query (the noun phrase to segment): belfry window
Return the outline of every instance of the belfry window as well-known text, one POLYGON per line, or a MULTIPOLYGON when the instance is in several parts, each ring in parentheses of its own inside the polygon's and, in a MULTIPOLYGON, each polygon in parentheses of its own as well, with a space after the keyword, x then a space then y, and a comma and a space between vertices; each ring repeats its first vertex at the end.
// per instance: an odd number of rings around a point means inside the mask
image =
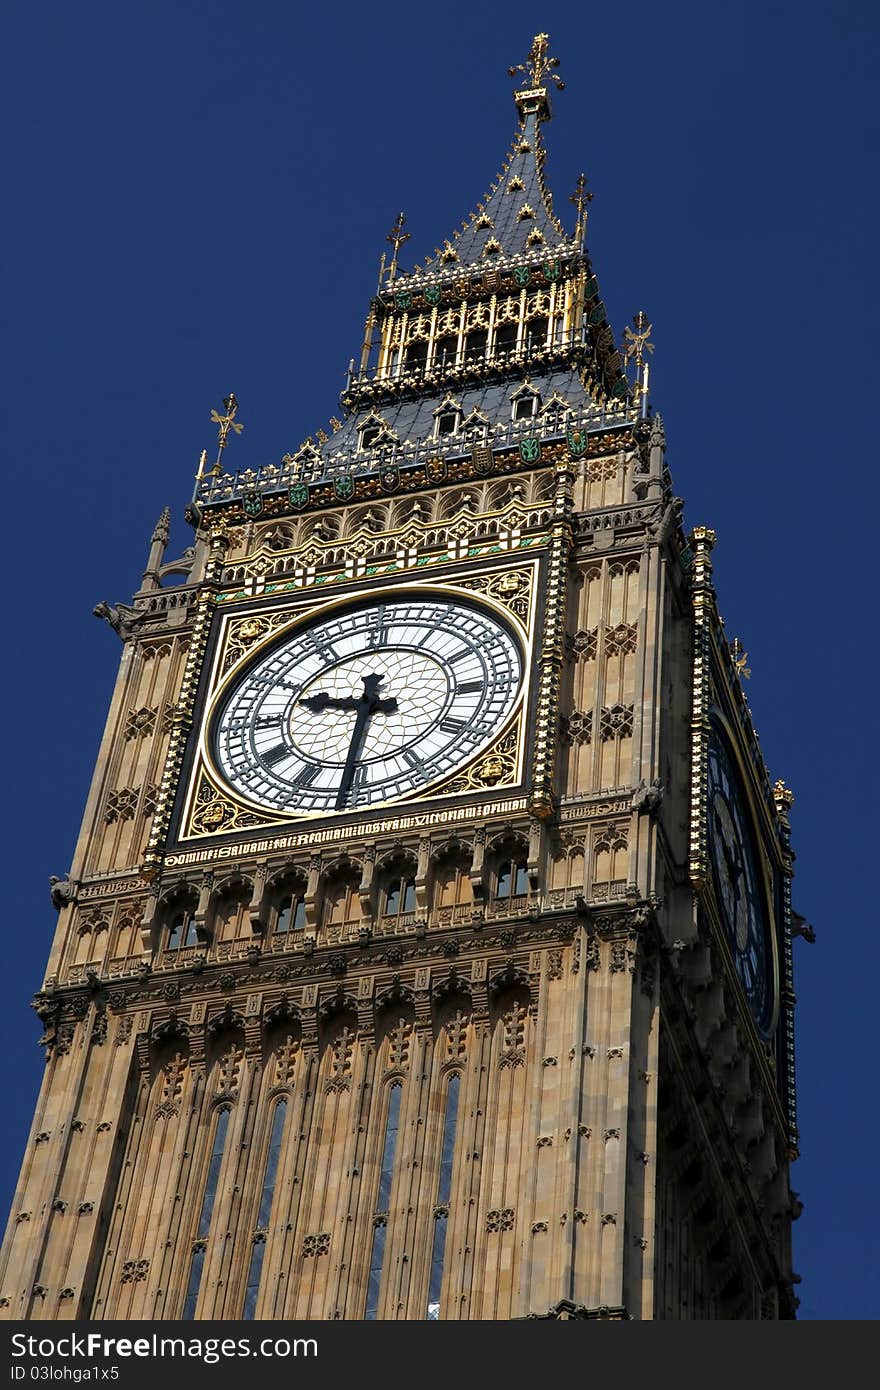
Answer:
POLYGON ((376 444, 383 432, 383 427, 380 422, 370 421, 361 428, 360 447, 365 450, 371 448, 376 444))
POLYGON ((528 894, 528 879, 527 864, 525 860, 518 861, 506 860, 499 864, 497 871, 495 895, 496 899, 522 896, 528 894))
POLYGON ((436 339, 434 354, 434 364, 441 369, 455 364, 457 353, 458 340, 456 335, 447 335, 436 339))
POLYGON ((402 1083, 396 1080, 390 1087, 382 1153, 380 1173, 373 1222, 374 1227, 368 1281, 367 1301, 364 1316, 365 1320, 376 1320, 378 1313, 381 1278, 387 1235, 391 1190, 402 1095, 402 1083))
POLYGON ((494 351, 496 356, 504 356, 516 350, 518 331, 518 324, 511 322, 501 324, 496 328, 494 340, 494 351))
POLYGON ((406 348, 404 361, 406 370, 410 372, 423 370, 427 363, 428 345, 426 339, 411 341, 406 348))
POLYGON ((434 1226, 426 1316, 427 1320, 439 1320, 445 1249, 449 1220, 449 1212, 461 1074, 452 1071, 448 1080, 441 1146, 440 1166, 434 1211, 434 1226))
POLYGON ((246 1289, 243 1319, 250 1320, 254 1318, 259 1291, 266 1244, 266 1229, 270 1220, 280 1158, 282 1141, 287 1109, 287 1101, 283 1096, 275 1105, 272 1116, 272 1123, 259 1209, 246 1289))
POLYGON ((465 361, 469 363, 484 361, 488 337, 487 332, 483 330, 477 330, 468 334, 465 344, 465 361))
POLYGON ((531 319, 526 325, 527 343, 527 351, 532 352, 542 350, 546 345, 549 322, 546 317, 531 319))
POLYGON ((167 950, 175 950, 196 945, 198 941, 195 920, 193 913, 185 910, 177 913, 173 918, 168 929, 167 950))
POLYGON ((230 1108, 226 1107, 218 1111, 195 1242, 191 1257, 190 1272, 183 1311, 181 1317, 185 1320, 194 1319, 211 1223, 222 1164, 230 1114, 230 1108))

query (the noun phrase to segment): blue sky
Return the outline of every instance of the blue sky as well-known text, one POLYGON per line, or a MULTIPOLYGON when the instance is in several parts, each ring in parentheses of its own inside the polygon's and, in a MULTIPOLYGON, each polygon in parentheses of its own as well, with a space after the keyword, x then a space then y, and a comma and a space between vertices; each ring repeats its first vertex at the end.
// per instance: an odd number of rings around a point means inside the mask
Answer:
POLYGON ((876 380, 880 11, 871 3, 653 4, 478 7, 455 0, 438 7, 382 9, 346 3, 309 10, 265 1, 69 7, 51 0, 7 15, 2 89, 6 353, 0 400, 5 435, 8 674, 3 686, 8 787, 6 946, 0 1036, 8 1066, 0 1190, 4 1209, 14 1185, 41 1069, 29 997, 40 984, 54 921, 46 885, 68 866, 119 656, 117 638, 89 612, 98 599, 127 600, 139 582, 154 521, 166 503, 174 508, 173 548, 189 542, 182 516, 200 450, 213 442, 209 411, 233 388, 247 430, 229 446, 239 467, 276 460, 329 420, 359 339, 385 236, 398 209, 406 210, 413 259, 425 257, 476 204, 499 166, 516 123, 506 66, 523 60, 536 29, 548 29, 567 89, 554 100, 547 173, 560 213, 582 167, 594 192, 587 240, 616 332, 644 307, 654 325, 653 402, 666 418, 670 464, 687 522, 716 528, 715 576, 728 632, 743 639, 753 674, 747 690, 769 769, 795 789, 796 907, 817 926, 817 944, 796 943, 801 1157, 793 1176, 806 1208, 794 1232, 804 1318, 876 1318, 878 1307, 875 1164, 879 1145, 874 1064, 878 946, 873 875, 879 828, 870 759, 878 746, 873 638, 876 472, 870 435, 876 380))

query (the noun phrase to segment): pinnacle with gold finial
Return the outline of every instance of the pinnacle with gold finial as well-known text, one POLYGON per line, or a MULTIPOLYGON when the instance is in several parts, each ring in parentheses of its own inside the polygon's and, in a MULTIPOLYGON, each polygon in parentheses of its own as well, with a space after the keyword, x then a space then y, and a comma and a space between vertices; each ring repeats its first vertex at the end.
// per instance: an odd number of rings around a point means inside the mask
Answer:
POLYGON ((240 435, 244 427, 242 423, 236 421, 235 417, 238 409, 238 402, 235 393, 231 393, 223 398, 223 406, 226 413, 221 415, 216 409, 212 409, 210 417, 212 421, 218 425, 218 453, 215 465, 215 470, 220 471, 222 453, 227 444, 230 430, 240 435))
POLYGON ((575 241, 581 243, 586 229, 587 211, 587 206, 593 199, 593 193, 587 189, 587 177, 582 171, 578 177, 574 190, 569 199, 575 206, 577 210, 577 221, 575 231, 575 241))
POLYGON ((735 671, 740 678, 750 679, 751 674, 751 668, 747 665, 748 657, 748 653, 744 648, 739 638, 735 638, 731 645, 731 655, 735 671))
POLYGON ((386 238, 393 248, 392 260, 388 272, 388 282, 391 283, 397 274, 399 252, 401 247, 410 239, 411 234, 403 230, 406 222, 405 214, 401 211, 397 216, 395 222, 386 238))

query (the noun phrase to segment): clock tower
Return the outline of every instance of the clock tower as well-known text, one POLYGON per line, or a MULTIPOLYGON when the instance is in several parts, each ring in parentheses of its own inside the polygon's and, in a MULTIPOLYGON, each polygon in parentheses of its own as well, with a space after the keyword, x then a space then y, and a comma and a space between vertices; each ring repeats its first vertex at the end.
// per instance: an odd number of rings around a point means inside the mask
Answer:
POLYGON ((794 1316, 789 1165, 798 1150, 794 1109, 790 793, 767 774, 742 688, 744 654, 725 640, 712 583, 712 530, 685 531, 667 467, 663 423, 648 402, 649 323, 639 314, 617 348, 585 242, 588 196, 579 180, 573 231, 555 216, 542 169, 557 63, 540 34, 518 74, 516 134, 500 175, 462 228, 419 268, 403 268, 404 217, 397 218, 339 415, 277 463, 231 472, 226 449, 241 428, 234 395, 215 413, 220 445, 213 468, 203 455, 189 512, 195 543, 179 560, 167 562, 168 513, 157 524, 142 585, 131 604, 97 606, 123 644, 119 674, 70 875, 52 887, 59 925, 36 1001, 48 1061, 0 1261, 0 1312, 29 1319, 253 1319, 786 1318, 794 1316))

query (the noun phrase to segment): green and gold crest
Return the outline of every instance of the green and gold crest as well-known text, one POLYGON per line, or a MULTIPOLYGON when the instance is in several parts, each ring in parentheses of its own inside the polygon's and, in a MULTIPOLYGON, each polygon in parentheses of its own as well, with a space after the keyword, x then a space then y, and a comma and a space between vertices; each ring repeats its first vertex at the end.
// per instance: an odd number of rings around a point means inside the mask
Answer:
POLYGON ((347 474, 343 474, 334 478, 334 493, 337 499, 344 501, 350 500, 354 493, 355 487, 353 478, 347 474))
POLYGON ((260 515, 263 510, 263 497, 257 492, 252 491, 245 493, 242 497, 242 506, 245 513, 248 517, 256 517, 260 515))
POLYGON ((567 441, 569 452, 572 457, 579 457, 583 455, 587 448, 588 439, 587 432, 582 429, 569 428, 567 431, 567 441))
POLYGON ((522 460, 526 463, 532 463, 537 462, 540 457, 541 451, 541 446, 540 441, 536 438, 532 437, 521 440, 519 446, 519 452, 522 460))
POLYGON ((291 485, 289 489, 289 500, 292 507, 298 510, 307 506, 309 501, 309 492, 308 485, 303 482, 298 482, 291 485))

